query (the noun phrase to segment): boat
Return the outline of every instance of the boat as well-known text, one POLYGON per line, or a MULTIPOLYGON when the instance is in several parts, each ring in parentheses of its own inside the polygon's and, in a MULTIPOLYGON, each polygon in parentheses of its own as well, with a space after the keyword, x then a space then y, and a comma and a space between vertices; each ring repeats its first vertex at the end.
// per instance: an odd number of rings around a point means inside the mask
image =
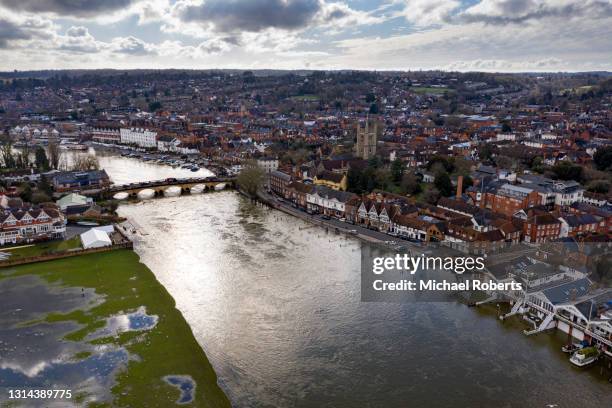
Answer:
POLYGON ((575 352, 570 359, 571 363, 579 367, 583 367, 589 365, 593 363, 597 360, 599 356, 599 352, 596 347, 587 347, 582 349, 575 352))
POLYGON ((99 226, 99 223, 95 222, 84 221, 80 221, 75 223, 80 226, 85 226, 92 227, 99 226))
POLYGON ((561 347, 562 352, 567 353, 573 353, 583 348, 583 345, 579 343, 576 343, 572 344, 567 344, 561 347))

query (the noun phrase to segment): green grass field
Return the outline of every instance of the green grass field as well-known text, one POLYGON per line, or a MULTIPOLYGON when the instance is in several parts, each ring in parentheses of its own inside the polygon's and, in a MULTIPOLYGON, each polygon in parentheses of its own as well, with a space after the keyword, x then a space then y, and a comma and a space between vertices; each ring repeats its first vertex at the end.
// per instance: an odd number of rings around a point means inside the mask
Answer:
MULTIPOLYGON (((64 286, 82 288, 94 288, 97 294, 104 296, 105 302, 88 310, 78 310, 67 314, 53 313, 46 316, 47 322, 74 321, 80 324, 81 328, 65 337, 67 341, 82 341, 87 335, 104 326, 108 317, 145 306, 148 315, 157 315, 160 319, 155 327, 146 331, 129 331, 116 336, 93 340, 95 344, 106 343, 122 346, 131 354, 139 357, 130 360, 126 369, 118 373, 112 392, 115 399, 96 406, 133 407, 165 407, 174 405, 180 394, 178 389, 165 383, 162 378, 167 375, 190 375, 196 383, 195 400, 187 406, 206 407, 230 407, 229 401, 217 384, 217 377, 204 352, 193 336, 191 329, 175 306, 174 300, 146 266, 140 262, 137 254, 130 250, 118 250, 110 252, 86 255, 53 261, 19 266, 2 275, 0 279, 24 275, 37 275, 49 282, 58 283, 64 286)), ((88 354, 84 353, 73 358, 87 358, 88 354)))
POLYGON ((6 248, 0 248, 0 252, 5 252, 10 254, 10 259, 16 259, 41 255, 52 253, 63 252, 73 249, 77 249, 81 248, 81 243, 79 235, 67 240, 60 240, 48 241, 43 243, 18 245, 12 249, 10 247, 6 248))

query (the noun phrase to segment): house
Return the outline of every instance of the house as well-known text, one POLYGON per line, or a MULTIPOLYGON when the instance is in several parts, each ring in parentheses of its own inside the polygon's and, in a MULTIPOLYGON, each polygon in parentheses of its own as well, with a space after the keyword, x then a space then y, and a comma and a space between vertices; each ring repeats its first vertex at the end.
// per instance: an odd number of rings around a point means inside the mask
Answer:
POLYGON ((66 227, 65 218, 61 212, 53 208, 25 209, 20 208, 18 209, 10 209, 0 212, 0 245, 24 243, 61 238, 65 237, 66 227))
POLYGON ((582 215, 565 215, 559 218, 561 224, 560 237, 575 237, 579 235, 585 235, 597 232, 599 225, 599 220, 594 216, 590 214, 584 214, 582 215))
POLYGON ((162 152, 177 152, 181 142, 175 138, 166 135, 158 136, 157 143, 157 149, 162 152))
POLYGON ((278 158, 268 157, 262 157, 257 159, 257 166, 264 170, 265 173, 269 173, 272 171, 277 170, 279 166, 279 162, 278 158))
POLYGON ((313 213, 320 213, 339 218, 343 218, 345 215, 345 204, 352 198, 356 196, 351 193, 336 190, 323 186, 313 186, 312 192, 307 194, 307 210, 313 213))
POLYGON ((321 185, 335 190, 346 191, 348 187, 348 180, 346 174, 337 173, 325 170, 318 174, 314 177, 313 182, 316 185, 321 185))
POLYGON ((532 243, 539 243, 560 238, 561 231, 561 222, 550 213, 539 213, 530 216, 525 222, 524 225, 523 234, 525 242, 532 243))
POLYGON ((270 190, 282 197, 287 198, 288 194, 287 190, 287 186, 291 183, 292 179, 291 175, 278 170, 274 170, 269 173, 269 182, 270 190))
POLYGON ((307 196, 312 193, 314 186, 300 182, 293 182, 288 184, 286 188, 287 194, 286 198, 293 202, 298 208, 307 209, 307 196))

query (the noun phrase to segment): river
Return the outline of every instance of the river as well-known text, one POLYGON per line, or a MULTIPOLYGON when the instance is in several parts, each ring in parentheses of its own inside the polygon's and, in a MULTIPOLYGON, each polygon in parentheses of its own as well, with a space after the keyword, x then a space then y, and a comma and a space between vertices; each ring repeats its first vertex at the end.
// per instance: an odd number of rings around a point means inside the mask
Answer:
MULTIPOLYGON (((364 303, 360 301, 360 252, 364 244, 350 237, 337 235, 274 210, 254 204, 235 193, 230 191, 160 199, 142 203, 120 205, 119 213, 136 221, 141 230, 134 246, 144 262, 170 292, 218 374, 219 380, 235 407, 547 407, 612 407, 612 387, 596 367, 582 371, 573 367, 560 349, 564 337, 550 332, 526 338, 516 323, 498 321, 494 310, 470 308, 458 303, 364 303)), ((111 156, 101 161, 112 179, 119 183, 159 177, 158 168, 150 173, 138 164, 138 174, 132 174, 132 159, 111 156)))

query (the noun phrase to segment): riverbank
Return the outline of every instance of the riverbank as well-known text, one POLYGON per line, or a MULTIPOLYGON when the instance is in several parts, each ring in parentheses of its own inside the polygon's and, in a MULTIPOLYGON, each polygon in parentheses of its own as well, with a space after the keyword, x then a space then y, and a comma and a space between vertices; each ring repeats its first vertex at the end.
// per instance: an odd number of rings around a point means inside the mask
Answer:
MULTIPOLYGON (((41 304, 34 309, 51 311, 36 315, 25 315, 25 319, 3 326, 15 331, 67 326, 72 328, 61 336, 52 340, 53 348, 70 347, 78 352, 71 358, 64 353, 48 356, 41 363, 43 368, 27 379, 33 387, 39 381, 44 384, 51 377, 56 385, 66 378, 66 387, 71 388, 77 405, 98 404, 121 407, 150 406, 172 406, 180 400, 193 399, 190 406, 205 407, 230 407, 229 401, 217 383, 217 376, 181 313, 175 308, 175 301, 133 251, 126 249, 91 254, 0 270, 0 281, 14 292, 19 285, 8 285, 25 278, 35 278, 45 283, 44 291, 56 294, 70 290, 71 295, 47 305, 41 304), (78 366, 85 371, 79 381, 89 378, 97 379, 107 389, 108 395, 87 383, 75 387, 74 371, 78 366), (104 370, 97 364, 110 352, 116 353, 117 366, 112 371, 104 370), (79 292, 84 299, 91 294, 92 299, 70 310, 63 310, 57 305, 80 298, 79 292), (62 372, 62 378, 55 378, 56 372, 62 372), (112 378, 101 378, 102 371, 112 378)), ((9 369, 0 387, 21 388, 25 385, 18 368, 9 369)), ((41 348, 42 342, 49 341, 48 336, 33 338, 33 349, 41 348)), ((27 310, 28 298, 21 297, 17 311, 27 310)), ((1 351, 3 361, 17 358, 1 351)), ((17 361, 11 367, 25 367, 17 361)), ((20 333, 14 333, 6 341, 10 340, 20 333)))

